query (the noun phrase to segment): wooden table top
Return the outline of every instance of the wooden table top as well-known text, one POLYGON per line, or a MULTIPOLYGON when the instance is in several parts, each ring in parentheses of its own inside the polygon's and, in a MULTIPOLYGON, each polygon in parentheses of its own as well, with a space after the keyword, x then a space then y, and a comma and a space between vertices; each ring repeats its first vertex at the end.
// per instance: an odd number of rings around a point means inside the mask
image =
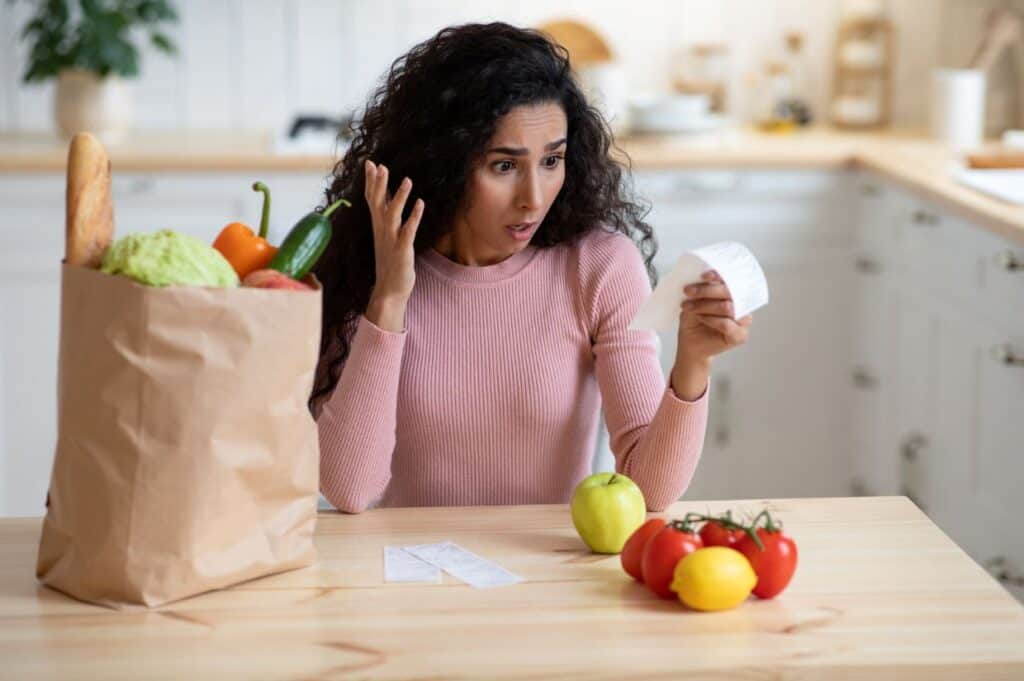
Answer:
POLYGON ((799 544, 800 563, 790 587, 773 601, 751 598, 735 610, 718 613, 692 612, 677 602, 660 600, 622 573, 618 556, 591 555, 575 534, 567 506, 377 509, 359 515, 321 514, 317 530, 318 561, 313 567, 269 577, 150 610, 116 611, 79 603, 38 584, 33 576, 41 519, 0 519, 0 679, 320 679, 353 678, 410 679, 643 678, 802 679, 1024 679, 1024 608, 904 497, 677 502, 663 517, 680 517, 688 510, 743 513, 769 507, 799 544), (383 582, 382 547, 436 542, 450 540, 525 578, 522 584, 479 590, 445 575, 442 584, 396 584, 383 582))

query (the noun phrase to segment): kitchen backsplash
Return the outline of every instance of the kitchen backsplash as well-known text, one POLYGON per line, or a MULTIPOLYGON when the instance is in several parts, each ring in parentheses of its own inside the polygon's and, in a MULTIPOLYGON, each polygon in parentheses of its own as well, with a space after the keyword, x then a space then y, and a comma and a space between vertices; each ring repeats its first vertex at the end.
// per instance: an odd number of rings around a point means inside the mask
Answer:
MULTIPOLYGON (((634 94, 668 91, 672 66, 682 47, 699 42, 721 42, 729 45, 732 77, 728 87, 729 110, 743 118, 750 105, 747 77, 767 57, 781 53, 783 32, 796 29, 805 33, 815 92, 814 103, 820 114, 830 90, 834 38, 845 0, 638 0, 631 2, 596 0, 435 0, 177 0, 181 21, 172 31, 182 51, 176 60, 151 52, 144 55, 141 80, 133 81, 136 127, 148 129, 282 129, 296 112, 345 113, 361 106, 377 80, 395 58, 445 25, 474 21, 499 20, 526 26, 557 18, 578 18, 602 32, 622 61, 634 94)), ((986 9, 1003 3, 998 0, 890 0, 886 3, 897 28, 897 43, 894 123, 904 126, 925 125, 929 70, 945 60, 960 60, 978 38, 962 26, 979 26, 986 9)), ((17 35, 32 10, 31 3, 0 3, 0 131, 51 130, 52 83, 28 86, 21 83, 26 48, 17 35)))

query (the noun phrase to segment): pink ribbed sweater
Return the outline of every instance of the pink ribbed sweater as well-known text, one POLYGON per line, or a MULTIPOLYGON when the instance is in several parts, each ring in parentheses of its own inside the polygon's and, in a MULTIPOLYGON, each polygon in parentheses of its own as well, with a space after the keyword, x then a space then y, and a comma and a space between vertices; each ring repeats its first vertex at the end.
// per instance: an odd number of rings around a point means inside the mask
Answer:
POLYGON ((407 305, 404 332, 389 332, 360 317, 340 380, 319 416, 322 494, 342 512, 360 512, 379 500, 381 506, 567 503, 576 484, 589 474, 602 401, 616 467, 639 485, 651 510, 661 510, 683 494, 699 461, 707 420, 707 391, 694 403, 679 399, 667 384, 658 361, 654 332, 626 330, 633 314, 651 290, 638 248, 626 235, 602 231, 589 232, 575 243, 544 249, 530 246, 496 265, 481 267, 459 265, 431 248, 416 258, 416 284, 407 305))

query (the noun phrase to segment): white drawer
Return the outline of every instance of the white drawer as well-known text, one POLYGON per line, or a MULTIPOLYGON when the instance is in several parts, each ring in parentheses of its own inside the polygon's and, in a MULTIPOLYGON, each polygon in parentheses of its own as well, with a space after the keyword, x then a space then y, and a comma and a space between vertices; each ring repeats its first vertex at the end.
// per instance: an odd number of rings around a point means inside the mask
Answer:
POLYGON ((1011 241, 976 227, 975 252, 979 261, 981 305, 991 319, 1002 322, 1002 326, 1017 334, 1024 335, 1024 245, 1011 241))

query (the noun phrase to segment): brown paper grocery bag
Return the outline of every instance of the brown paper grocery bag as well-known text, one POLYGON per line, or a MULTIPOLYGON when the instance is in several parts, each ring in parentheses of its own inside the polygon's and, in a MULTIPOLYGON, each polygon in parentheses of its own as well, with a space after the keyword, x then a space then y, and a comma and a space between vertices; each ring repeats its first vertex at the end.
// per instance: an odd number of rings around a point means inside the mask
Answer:
POLYGON ((58 379, 58 438, 36 570, 41 582, 82 600, 114 607, 135 604, 153 606, 258 577, 308 565, 314 560, 313 535, 316 518, 319 459, 317 429, 307 407, 319 351, 322 292, 196 287, 153 288, 87 268, 65 265, 62 271, 61 328, 58 379))

